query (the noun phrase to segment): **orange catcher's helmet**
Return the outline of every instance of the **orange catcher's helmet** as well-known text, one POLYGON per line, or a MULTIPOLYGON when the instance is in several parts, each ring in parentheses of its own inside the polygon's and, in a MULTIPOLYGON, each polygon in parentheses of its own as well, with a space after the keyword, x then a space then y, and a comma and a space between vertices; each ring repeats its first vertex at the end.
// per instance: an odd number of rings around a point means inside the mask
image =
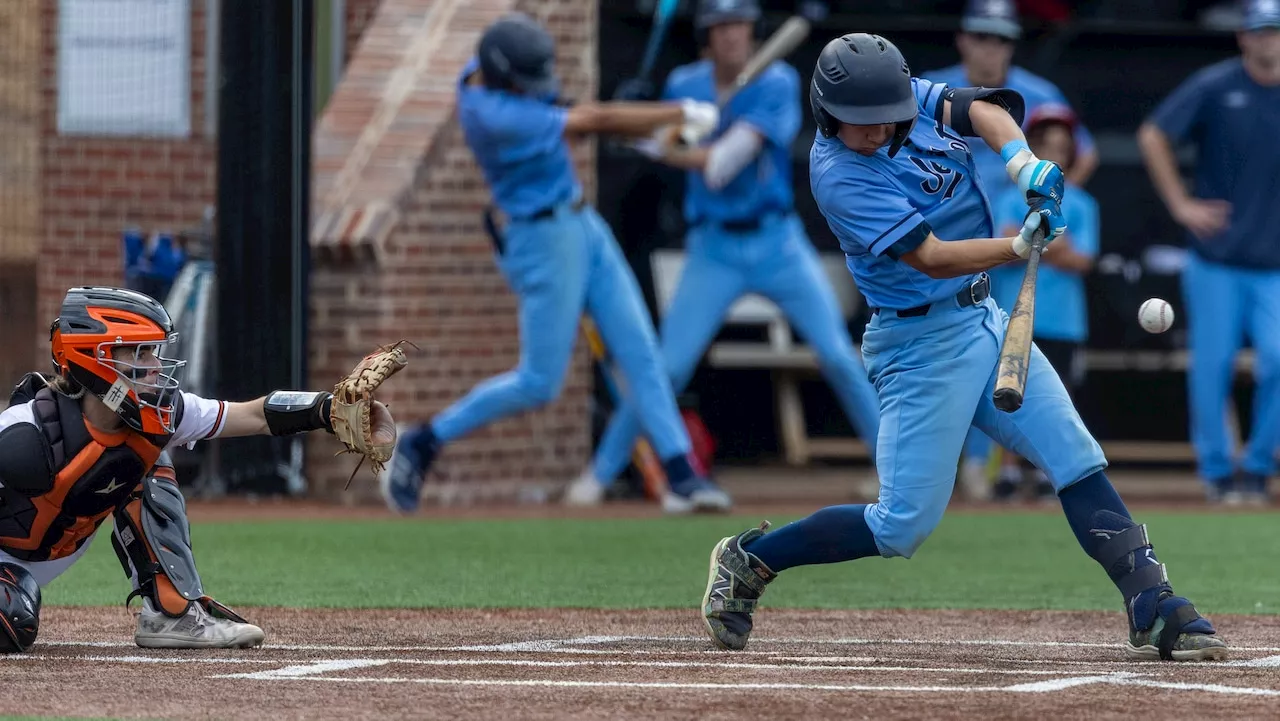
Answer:
POLYGON ((179 394, 178 374, 187 361, 165 358, 162 351, 178 339, 170 317, 163 305, 147 295, 122 288, 85 286, 70 289, 65 296, 59 316, 51 325, 51 351, 56 372, 77 387, 93 394, 120 416, 131 429, 148 436, 164 436, 174 432, 179 394))

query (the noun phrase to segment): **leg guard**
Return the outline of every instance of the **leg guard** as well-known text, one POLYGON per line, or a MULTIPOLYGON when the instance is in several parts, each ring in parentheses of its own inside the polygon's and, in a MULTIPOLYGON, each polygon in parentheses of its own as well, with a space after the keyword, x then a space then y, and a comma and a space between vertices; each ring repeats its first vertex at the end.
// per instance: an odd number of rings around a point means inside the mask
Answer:
POLYGON ((1216 634, 1212 624, 1198 613, 1189 600, 1175 595, 1169 582, 1164 565, 1156 558, 1145 527, 1112 511, 1103 510, 1095 512, 1090 533, 1096 541, 1089 553, 1106 571, 1123 595, 1131 628, 1131 650, 1154 648, 1160 659, 1170 660, 1194 657, 1216 657, 1217 649, 1225 646, 1219 640, 1206 638, 1216 634))
POLYGON ((244 619, 204 594, 192 551, 185 501, 175 481, 173 468, 166 464, 168 456, 162 456, 151 474, 143 480, 141 486, 115 513, 115 525, 112 542, 126 574, 134 583, 135 589, 126 599, 126 605, 137 595, 150 599, 153 608, 175 618, 186 615, 192 603, 200 603, 211 615, 243 623, 244 619))

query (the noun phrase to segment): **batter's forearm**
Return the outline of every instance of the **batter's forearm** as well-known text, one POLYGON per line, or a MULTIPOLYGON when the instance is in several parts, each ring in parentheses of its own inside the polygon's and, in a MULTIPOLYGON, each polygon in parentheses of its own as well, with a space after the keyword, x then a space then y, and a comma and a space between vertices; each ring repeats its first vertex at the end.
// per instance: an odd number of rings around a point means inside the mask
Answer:
POLYGON ((632 136, 645 136, 666 125, 676 125, 684 122, 685 115, 679 103, 650 103, 609 102, 605 103, 591 103, 575 106, 569 110, 566 122, 566 131, 573 133, 593 133, 632 136))
POLYGON ((987 238, 956 241, 941 241, 931 234, 918 248, 902 257, 909 265, 934 279, 943 279, 963 276, 988 270, 1005 263, 1022 259, 1013 251, 1013 238, 987 238))
POLYGON ((1025 137, 1020 127, 1007 110, 993 103, 974 102, 969 110, 969 116, 973 129, 986 144, 998 154, 1010 141, 1021 140, 1025 141, 1025 137))
POLYGON ((1176 158, 1166 135, 1155 126, 1145 122, 1140 128, 1138 134, 1138 142, 1148 174, 1159 195, 1167 208, 1171 210, 1189 197, 1177 167, 1176 158))

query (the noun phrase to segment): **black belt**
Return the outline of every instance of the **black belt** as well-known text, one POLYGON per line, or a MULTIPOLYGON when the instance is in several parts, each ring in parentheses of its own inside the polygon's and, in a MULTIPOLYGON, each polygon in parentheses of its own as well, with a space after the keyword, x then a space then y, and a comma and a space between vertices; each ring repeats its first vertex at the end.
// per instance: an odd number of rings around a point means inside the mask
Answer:
MULTIPOLYGON (((505 244, 499 225, 498 212, 492 206, 485 209, 483 213, 483 221, 486 232, 490 237, 497 252, 501 254, 505 249, 505 244)), ((539 210, 529 215, 510 218, 511 221, 534 222, 545 220, 554 217, 556 209, 564 203, 557 203, 539 210)), ((579 198, 571 202, 570 211, 576 213, 586 206, 587 202, 584 198, 579 198)))
MULTIPOLYGON (((553 217, 556 211, 564 203, 557 203, 537 211, 530 215, 518 217, 518 220, 526 222, 544 220, 553 217)), ((571 203, 570 208, 571 212, 577 212, 583 209, 586 205, 586 200, 583 198, 578 198, 571 203)))
POLYGON ((776 211, 749 218, 729 220, 703 220, 694 224, 700 226, 714 226, 731 233, 747 233, 758 232, 767 220, 773 217, 787 215, 776 211))
MULTIPOLYGON (((980 304, 988 298, 990 294, 989 276, 984 271, 969 285, 962 289, 955 296, 955 300, 961 308, 980 304)), ((925 316, 934 304, 925 304, 911 308, 897 311, 875 307, 871 308, 872 315, 883 312, 893 314, 900 318, 925 316)))

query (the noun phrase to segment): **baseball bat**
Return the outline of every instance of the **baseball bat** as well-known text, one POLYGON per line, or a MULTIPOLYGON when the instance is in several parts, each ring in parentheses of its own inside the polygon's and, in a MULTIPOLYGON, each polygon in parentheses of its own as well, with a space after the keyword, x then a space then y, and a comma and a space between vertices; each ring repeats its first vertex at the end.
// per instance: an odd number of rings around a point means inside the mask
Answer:
POLYGON ((650 80, 658 54, 679 4, 679 0, 658 0, 655 6, 653 24, 637 77, 644 81, 650 80))
MULTIPOLYGON (((645 493, 652 500, 661 499, 667 487, 666 473, 660 460, 647 439, 639 436, 633 449, 631 458, 641 475, 645 493)), ((582 317, 581 326, 588 342, 591 355, 601 369, 607 391, 614 402, 615 409, 622 404, 622 390, 613 362, 593 321, 587 316, 582 317)))
POLYGON ((771 63, 788 55, 802 43, 809 34, 811 26, 810 20, 798 15, 789 18, 760 46, 733 81, 732 85, 717 97, 717 105, 723 108, 745 87, 758 77, 771 63))
POLYGON ((1032 342, 1036 300, 1036 286, 1042 246, 1046 233, 1043 224, 1034 231, 1031 250, 1018 295, 1009 319, 1002 344, 998 363, 997 378, 993 394, 993 405, 1002 412, 1011 413, 1019 409, 1023 402, 1032 342))

